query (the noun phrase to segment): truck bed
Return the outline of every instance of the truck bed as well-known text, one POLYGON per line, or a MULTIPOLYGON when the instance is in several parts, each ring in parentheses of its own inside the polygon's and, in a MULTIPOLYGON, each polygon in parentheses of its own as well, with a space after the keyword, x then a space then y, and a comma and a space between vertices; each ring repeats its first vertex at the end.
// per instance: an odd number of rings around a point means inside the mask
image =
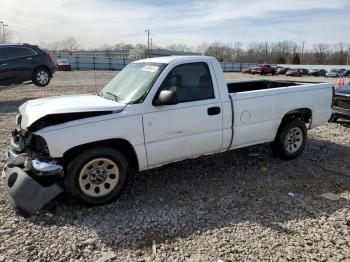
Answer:
POLYGON ((295 86, 304 84, 306 84, 302 82, 282 81, 261 80, 254 80, 252 81, 231 82, 227 82, 228 92, 231 93, 241 92, 250 91, 277 88, 291 86, 295 86))

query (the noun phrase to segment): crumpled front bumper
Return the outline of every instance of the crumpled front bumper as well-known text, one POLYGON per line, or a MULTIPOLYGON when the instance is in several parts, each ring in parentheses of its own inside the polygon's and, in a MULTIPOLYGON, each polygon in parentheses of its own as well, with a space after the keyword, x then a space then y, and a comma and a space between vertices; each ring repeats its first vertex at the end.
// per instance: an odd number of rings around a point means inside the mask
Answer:
MULTIPOLYGON (((54 183, 48 186, 45 186, 41 184, 25 171, 24 165, 27 165, 28 157, 24 154, 18 154, 10 145, 6 150, 7 163, 2 172, 2 177, 4 184, 7 198, 13 207, 22 213, 29 215, 34 214, 51 200, 63 191, 62 187, 58 183, 54 183)), ((61 171, 61 166, 53 163, 45 162, 41 162, 37 160, 31 160, 32 162, 31 168, 37 173, 43 175, 51 175, 55 172, 61 171)))

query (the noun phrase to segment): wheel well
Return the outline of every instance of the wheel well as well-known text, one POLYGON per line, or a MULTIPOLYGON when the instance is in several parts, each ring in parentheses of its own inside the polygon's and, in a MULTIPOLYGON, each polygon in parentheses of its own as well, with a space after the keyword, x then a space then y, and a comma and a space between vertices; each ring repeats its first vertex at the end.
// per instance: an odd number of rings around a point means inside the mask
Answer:
POLYGON ((132 145, 127 140, 121 139, 111 139, 107 140, 104 140, 85 144, 74 147, 65 152, 63 156, 63 160, 64 164, 68 164, 75 156, 81 152, 94 147, 100 147, 102 146, 111 147, 118 150, 119 151, 124 155, 129 163, 131 170, 137 172, 139 169, 139 165, 137 156, 135 151, 132 145))
POLYGON ((283 126, 291 120, 294 119, 299 119, 303 120, 305 124, 309 124, 307 126, 307 128, 311 125, 312 121, 312 110, 308 108, 301 108, 297 109, 291 110, 286 113, 282 119, 282 120, 276 134, 275 139, 283 129, 283 126))
POLYGON ((306 124, 311 124, 312 120, 312 110, 308 108, 298 108, 300 109, 295 109, 290 111, 285 114, 283 118, 281 123, 283 123, 291 119, 299 119, 303 120, 306 124))
POLYGON ((45 69, 49 72, 50 78, 52 78, 52 73, 50 69, 48 69, 50 68, 45 65, 40 65, 36 67, 35 67, 33 71, 33 75, 35 71, 40 68, 44 68, 45 69))

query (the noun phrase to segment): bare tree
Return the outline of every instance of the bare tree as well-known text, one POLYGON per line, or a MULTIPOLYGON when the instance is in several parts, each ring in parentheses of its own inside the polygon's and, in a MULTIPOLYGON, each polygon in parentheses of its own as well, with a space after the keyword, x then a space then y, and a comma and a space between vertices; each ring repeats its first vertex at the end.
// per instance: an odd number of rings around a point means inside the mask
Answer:
POLYGON ((204 43, 199 44, 196 49, 196 52, 201 53, 203 56, 208 48, 209 44, 206 42, 202 42, 204 43))
POLYGON ((274 49, 279 53, 287 57, 292 54, 296 52, 298 47, 296 43, 292 41, 288 41, 284 40, 286 41, 276 42, 278 43, 274 44, 274 49))
POLYGON ((55 53, 59 51, 62 45, 63 44, 59 41, 47 42, 41 41, 43 42, 40 42, 39 46, 44 49, 52 52, 55 53))
POLYGON ((135 46, 135 49, 147 49, 147 46, 141 43, 137 43, 135 46))
POLYGON ((192 50, 191 48, 184 44, 171 44, 173 45, 169 45, 166 47, 168 50, 181 52, 191 52, 192 50))
MULTIPOLYGON (((199 45, 194 49, 185 44, 179 43, 167 46, 167 50, 182 52, 191 52, 195 50, 203 55, 215 56, 219 61, 227 62, 250 63, 270 63, 282 64, 291 63, 298 64, 302 62, 303 64, 325 64, 344 65, 350 63, 350 43, 338 43, 334 45, 330 45, 325 43, 321 43, 315 44, 310 48, 299 45, 295 42, 286 40, 273 43, 267 42, 251 42, 244 48, 241 42, 238 41, 229 43, 216 42, 210 43, 205 42, 199 45), (302 53, 302 61, 301 60, 302 53)), ((67 51, 71 53, 79 48, 77 41, 72 36, 62 41, 46 42, 41 42, 40 46, 52 52, 63 50, 67 51)), ((138 49, 134 53, 139 53, 147 49, 147 46, 141 43, 134 45, 123 42, 112 44, 104 44, 97 48, 88 49, 91 51, 102 51, 108 54, 117 51, 123 50, 138 49)))
POLYGON ((242 43, 238 41, 234 43, 233 46, 234 52, 234 56, 233 60, 235 61, 239 61, 241 60, 242 52, 243 54, 242 43))
POLYGON ((121 42, 119 43, 115 43, 113 46, 113 50, 127 50, 132 49, 135 47, 132 44, 128 43, 121 42))
POLYGON ((327 44, 321 43, 317 43, 319 44, 314 44, 313 47, 314 56, 317 64, 323 64, 325 61, 327 57, 329 50, 330 46, 327 44))
POLYGON ((64 51, 68 51, 71 55, 73 51, 77 50, 79 46, 77 40, 73 37, 68 37, 68 38, 62 41, 62 46, 64 51))
POLYGON ((347 57, 348 53, 347 46, 346 44, 341 42, 341 43, 336 44, 333 49, 334 49, 333 53, 331 54, 330 55, 331 60, 337 64, 342 65, 346 64, 347 57))
POLYGON ((224 43, 220 42, 215 42, 211 44, 210 44, 206 52, 205 53, 206 55, 215 57, 220 61, 222 62, 226 60, 227 48, 227 47, 224 43))

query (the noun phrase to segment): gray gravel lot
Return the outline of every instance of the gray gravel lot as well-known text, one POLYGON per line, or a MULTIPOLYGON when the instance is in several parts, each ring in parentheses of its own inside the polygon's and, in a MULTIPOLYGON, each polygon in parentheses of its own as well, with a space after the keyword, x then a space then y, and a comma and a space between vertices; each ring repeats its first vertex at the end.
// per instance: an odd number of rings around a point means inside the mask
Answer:
MULTIPOLYGON (((62 195, 50 203, 35 216, 28 218, 18 217, 4 198, 2 182, 0 188, 0 261, 109 261, 177 261, 259 261, 263 260, 284 261, 350 261, 350 122, 340 122, 325 125, 310 131, 306 150, 300 158, 290 161, 283 161, 271 155, 268 145, 261 145, 172 164, 136 175, 131 181, 121 198, 106 206, 87 208, 62 195), (334 193, 341 198, 334 201, 319 196, 328 192, 334 193)), ((57 72, 48 88, 40 88, 30 85, 0 88, 0 169, 4 164, 4 148, 8 144, 18 106, 27 100, 45 96, 92 92, 100 88, 112 78, 116 72, 96 71, 96 81, 92 71, 81 72, 57 72)), ((261 77, 230 73, 225 76, 230 80, 257 79, 261 77)), ((330 81, 323 78, 286 78, 291 80, 330 81)), ((263 78, 279 78, 269 76, 263 78)))

